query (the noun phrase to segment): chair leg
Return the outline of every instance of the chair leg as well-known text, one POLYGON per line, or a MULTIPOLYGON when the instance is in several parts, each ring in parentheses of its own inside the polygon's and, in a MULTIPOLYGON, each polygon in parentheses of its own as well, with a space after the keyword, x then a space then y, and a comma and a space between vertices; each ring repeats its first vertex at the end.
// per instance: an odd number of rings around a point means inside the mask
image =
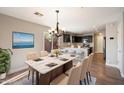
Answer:
POLYGON ((91 81, 92 81, 90 71, 88 71, 89 76, 90 80, 91 81))
POLYGON ((30 76, 30 71, 29 69, 28 76, 28 81, 30 76))
POLYGON ((80 79, 80 85, 82 85, 82 81, 80 79))
POLYGON ((86 86, 86 79, 84 77, 84 83, 86 86))
POLYGON ((86 73, 87 80, 88 86, 89 84, 89 79, 87 71, 86 73))
POLYGON ((32 85, 34 85, 34 71, 32 71, 32 85))

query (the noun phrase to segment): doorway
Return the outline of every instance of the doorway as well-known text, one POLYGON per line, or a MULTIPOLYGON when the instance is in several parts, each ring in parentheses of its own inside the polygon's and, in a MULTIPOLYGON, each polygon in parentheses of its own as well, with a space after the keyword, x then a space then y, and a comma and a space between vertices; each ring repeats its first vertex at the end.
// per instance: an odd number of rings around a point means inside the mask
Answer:
POLYGON ((103 46, 104 59, 106 62, 106 37, 104 37, 103 46))
POLYGON ((95 56, 94 57, 96 58, 94 58, 96 62, 105 64, 106 54, 105 56, 106 52, 106 44, 105 31, 100 31, 94 34, 94 48, 95 56))

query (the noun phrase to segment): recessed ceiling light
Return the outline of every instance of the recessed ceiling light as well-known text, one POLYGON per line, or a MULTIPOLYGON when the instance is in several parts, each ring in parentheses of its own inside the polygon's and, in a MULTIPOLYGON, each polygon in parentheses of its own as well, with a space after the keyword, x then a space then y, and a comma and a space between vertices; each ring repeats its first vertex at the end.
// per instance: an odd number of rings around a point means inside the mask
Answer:
POLYGON ((42 16, 44 15, 39 12, 35 12, 34 14, 38 16, 42 16))

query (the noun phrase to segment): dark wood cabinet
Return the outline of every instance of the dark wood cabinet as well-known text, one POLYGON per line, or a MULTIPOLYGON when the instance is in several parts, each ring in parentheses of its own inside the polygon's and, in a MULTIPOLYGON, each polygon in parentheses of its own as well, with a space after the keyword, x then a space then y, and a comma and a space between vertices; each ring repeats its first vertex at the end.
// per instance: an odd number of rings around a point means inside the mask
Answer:
POLYGON ((88 43, 92 43, 92 35, 87 35, 89 36, 82 36, 82 40, 84 41, 85 39, 88 43))

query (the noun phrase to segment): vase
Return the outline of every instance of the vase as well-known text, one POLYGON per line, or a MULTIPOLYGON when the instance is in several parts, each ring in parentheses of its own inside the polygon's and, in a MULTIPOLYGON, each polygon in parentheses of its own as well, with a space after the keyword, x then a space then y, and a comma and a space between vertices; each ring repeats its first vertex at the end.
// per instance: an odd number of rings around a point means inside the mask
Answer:
POLYGON ((58 54, 56 54, 56 57, 58 57, 58 54))
POLYGON ((2 73, 1 75, 0 73, 0 79, 5 79, 6 77, 6 73, 2 73))

